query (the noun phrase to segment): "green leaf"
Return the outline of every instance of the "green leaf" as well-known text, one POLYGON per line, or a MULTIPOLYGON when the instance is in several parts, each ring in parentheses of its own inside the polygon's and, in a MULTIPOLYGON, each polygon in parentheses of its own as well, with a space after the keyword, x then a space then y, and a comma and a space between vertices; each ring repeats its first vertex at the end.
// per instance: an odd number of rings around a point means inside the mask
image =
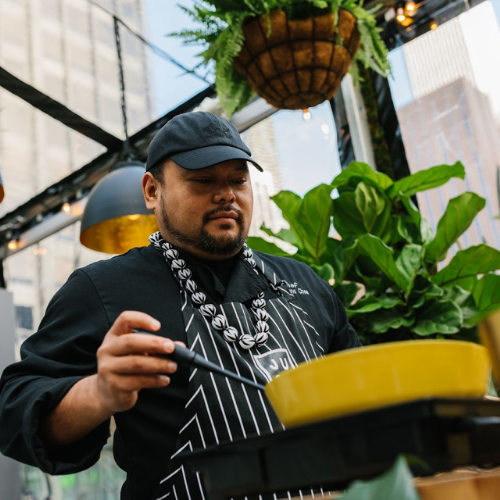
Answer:
POLYGON ((487 274, 478 281, 473 291, 473 296, 478 309, 482 312, 492 312, 500 307, 500 276, 496 274, 487 274))
POLYGON ((419 227, 422 217, 420 212, 414 203, 410 196, 405 195, 401 196, 401 200, 405 207, 411 219, 415 225, 419 227))
POLYGON ((333 180, 331 184, 332 188, 338 188, 348 184, 355 187, 360 181, 369 182, 385 190, 386 189, 393 184, 392 178, 382 173, 376 171, 366 163, 358 162, 354 161, 337 176, 333 180))
POLYGON ((334 279, 334 275, 335 276, 333 267, 330 264, 326 263, 321 266, 318 266, 313 264, 312 263, 310 267, 313 269, 316 274, 327 282, 329 282, 329 280, 334 279))
POLYGON ((459 196, 450 200, 445 212, 439 222, 435 238, 427 247, 425 257, 426 261, 440 261, 444 259, 448 250, 457 240, 462 233, 468 228, 479 211, 483 209, 485 205, 485 199, 472 192, 467 192, 459 196))
POLYGON ((453 334, 459 331, 463 321, 463 316, 460 308, 454 301, 433 301, 424 309, 419 310, 417 317, 417 323, 412 327, 412 331, 418 335, 423 336, 427 336, 435 334, 453 334))
POLYGON ((282 229, 277 233, 275 233, 270 229, 265 226, 264 222, 260 228, 260 229, 270 236, 275 237, 296 247, 300 249, 303 248, 299 238, 293 229, 282 229))
POLYGON ((353 235, 357 236, 366 232, 363 221, 363 218, 356 205, 355 195, 354 192, 345 192, 333 201, 334 209, 334 214, 333 223, 335 228, 343 238, 353 235))
POLYGON ((419 211, 409 196, 402 196, 401 200, 406 208, 411 219, 420 232, 420 238, 419 242, 424 245, 432 241, 434 235, 426 219, 422 217, 419 211))
POLYGON ((340 283, 336 282, 333 288, 335 292, 344 306, 347 307, 352 303, 358 293, 362 288, 353 282, 342 282, 340 283))
POLYGON ((331 225, 331 219, 333 215, 333 201, 331 197, 332 186, 325 184, 320 184, 305 194, 304 198, 301 203, 296 212, 296 219, 292 222, 290 222, 291 226, 301 239, 304 249, 317 261, 326 250, 326 246, 331 225))
POLYGON ((302 198, 298 195, 291 191, 284 190, 271 197, 281 211, 284 218, 290 225, 292 227, 296 217, 298 211, 302 202, 302 198))
POLYGON ((279 247, 273 243, 266 240, 260 237, 248 237, 247 242, 248 246, 254 250, 279 256, 286 257, 292 257, 293 255, 286 252, 279 247))
POLYGON ((368 234, 361 236, 358 240, 358 244, 370 257, 377 265, 383 273, 399 287, 403 291, 407 290, 409 283, 408 281, 398 268, 393 258, 393 250, 385 244, 382 240, 375 236, 368 234))
POLYGON ((444 289, 443 300, 451 300, 460 307, 463 317, 463 321, 461 331, 462 331, 473 326, 477 323, 477 317, 480 312, 475 303, 472 293, 459 286, 452 286, 444 289))
POLYGON ((424 249, 421 245, 407 244, 403 248, 399 256, 396 260, 396 265, 399 270, 408 284, 406 289, 404 289, 405 297, 407 299, 413 286, 414 281, 422 265, 424 253, 424 249))
POLYGON ((474 279, 470 284, 470 278, 475 278, 479 275, 495 271, 500 269, 500 251, 486 245, 481 244, 459 251, 452 259, 447 266, 442 269, 431 278, 432 282, 442 286, 448 286, 453 284, 457 284, 472 292, 472 285, 476 284, 474 279))
POLYGON ((378 310, 371 313, 359 314, 354 310, 350 316, 354 322, 360 322, 365 325, 365 333, 381 334, 386 332, 390 329, 396 330, 403 327, 410 327, 414 321, 413 315, 403 315, 400 309, 396 307, 396 308, 378 310))
POLYGON ((325 251, 333 213, 333 202, 331 198, 332 186, 325 184, 320 184, 305 194, 304 198, 290 191, 282 191, 271 198, 282 211, 283 216, 290 226, 290 231, 283 230, 275 236, 285 239, 310 255, 313 259, 318 260, 325 251))
POLYGON ((352 235, 357 236, 368 232, 384 239, 388 239, 391 233, 391 207, 386 202, 383 197, 384 195, 374 187, 362 182, 359 183, 354 192, 344 192, 337 198, 333 200, 334 214, 333 223, 335 228, 342 237, 345 238, 352 235))
POLYGON ((414 309, 420 308, 428 301, 434 298, 438 298, 443 297, 444 293, 443 289, 433 284, 426 279, 419 275, 418 275, 415 280, 414 286, 412 290, 408 299, 408 306, 414 309))
POLYGON ((358 314, 372 312, 381 309, 391 309, 399 305, 404 305, 403 301, 399 298, 394 296, 389 296, 385 295, 381 296, 375 296, 371 295, 363 298, 359 300, 352 306, 347 310, 348 314, 358 314))
POLYGON ((358 281, 365 285, 367 289, 375 290, 380 288, 382 285, 382 281, 383 281, 381 277, 373 276, 368 276, 369 273, 365 274, 361 269, 362 265, 362 259, 358 259, 358 262, 355 263, 353 267, 357 277, 357 281, 358 281))
POLYGON ((321 257, 320 264, 329 263, 333 268, 334 272, 334 276, 337 281, 343 281, 345 274, 345 264, 346 260, 344 252, 344 247, 346 244, 346 240, 339 240, 332 238, 328 238, 326 245, 326 250, 321 257))
POLYGON ((388 196, 392 198, 403 195, 411 196, 419 192, 438 187, 446 183, 453 177, 464 179, 465 175, 465 170, 461 162, 458 162, 453 165, 445 165, 437 166, 424 170, 422 170, 412 175, 403 178, 394 183, 387 191, 388 196))
POLYGON ((377 188, 364 182, 360 182, 356 188, 355 193, 354 191, 356 205, 363 218, 364 227, 368 233, 371 232, 375 222, 380 214, 382 213, 386 206, 386 203, 383 197, 378 191, 377 188))
POLYGON ((341 240, 347 244, 343 246, 344 252, 344 277, 351 268, 359 255, 359 251, 358 240, 353 238, 345 238, 347 239, 341 240))
POLYGON ((391 211, 388 198, 387 200, 384 194, 380 189, 373 185, 361 181, 357 186, 354 192, 355 203, 358 210, 362 217, 364 227, 366 232, 380 236, 383 240, 389 229, 391 211))
POLYGON ((419 227, 408 217, 395 216, 397 233, 399 237, 408 243, 413 243, 417 244, 421 243, 421 237, 419 227))
POLYGON ((404 457, 399 456, 391 469, 382 475, 370 481, 356 481, 352 483, 340 500, 421 500, 415 488, 412 475, 404 457))
POLYGON ((311 265, 313 261, 309 256, 302 254, 300 250, 298 252, 291 254, 288 253, 273 243, 263 239, 259 237, 248 237, 247 242, 248 246, 255 250, 274 255, 290 258, 311 265))

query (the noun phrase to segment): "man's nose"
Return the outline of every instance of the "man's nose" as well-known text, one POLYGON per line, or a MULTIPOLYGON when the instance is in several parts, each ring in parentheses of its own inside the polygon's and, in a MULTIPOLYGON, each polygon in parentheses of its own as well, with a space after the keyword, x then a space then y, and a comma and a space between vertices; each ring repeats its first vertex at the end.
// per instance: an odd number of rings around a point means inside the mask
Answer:
POLYGON ((214 195, 214 202, 218 204, 221 203, 229 203, 235 200, 235 196, 234 192, 230 184, 225 183, 218 186, 216 191, 214 195))

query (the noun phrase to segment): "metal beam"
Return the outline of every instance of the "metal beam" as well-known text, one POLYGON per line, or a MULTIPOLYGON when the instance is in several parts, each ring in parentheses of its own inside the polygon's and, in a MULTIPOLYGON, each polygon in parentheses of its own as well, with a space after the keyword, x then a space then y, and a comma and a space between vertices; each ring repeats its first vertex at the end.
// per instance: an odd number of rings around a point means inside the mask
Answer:
POLYGON ((53 99, 32 86, 21 80, 0 66, 0 86, 22 99, 37 109, 62 123, 68 127, 101 144, 109 149, 115 149, 121 146, 122 140, 118 138, 91 122, 82 117, 64 105, 53 99))

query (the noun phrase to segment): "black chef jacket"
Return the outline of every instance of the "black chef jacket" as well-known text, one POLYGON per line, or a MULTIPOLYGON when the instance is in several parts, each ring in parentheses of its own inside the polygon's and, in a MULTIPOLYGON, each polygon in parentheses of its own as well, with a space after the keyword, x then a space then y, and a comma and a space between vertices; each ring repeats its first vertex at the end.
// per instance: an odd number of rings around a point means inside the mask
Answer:
MULTIPOLYGON (((50 474, 68 474, 84 470, 96 462, 109 435, 109 422, 104 423, 65 452, 50 455, 37 434, 40 423, 78 380, 96 372, 96 352, 104 336, 120 313, 126 310, 142 311, 159 320, 162 325, 159 335, 185 342, 184 323, 182 318, 179 286, 161 252, 152 246, 133 249, 124 255, 96 263, 75 271, 50 302, 38 331, 25 342, 21 349, 21 361, 12 365, 5 370, 0 381, 0 452, 17 460, 37 467, 50 474)), ((143 389, 133 409, 115 414, 117 429, 114 435, 114 454, 116 462, 128 475, 121 494, 122 500, 146 500, 151 497, 174 447, 187 397, 188 370, 180 366, 169 386, 161 389, 143 389)), ((319 278, 309 267, 294 260, 255 252, 281 278, 286 280, 302 308, 310 314, 310 320, 332 352, 361 345, 350 324, 344 308, 328 284, 319 278)), ((225 288, 213 272, 202 263, 187 259, 199 286, 215 301, 239 301, 237 296, 224 297, 225 288)), ((275 297, 265 278, 259 274, 266 297, 275 297)), ((239 255, 234 264, 254 273, 239 255)), ((241 293, 246 285, 241 282, 241 293)))

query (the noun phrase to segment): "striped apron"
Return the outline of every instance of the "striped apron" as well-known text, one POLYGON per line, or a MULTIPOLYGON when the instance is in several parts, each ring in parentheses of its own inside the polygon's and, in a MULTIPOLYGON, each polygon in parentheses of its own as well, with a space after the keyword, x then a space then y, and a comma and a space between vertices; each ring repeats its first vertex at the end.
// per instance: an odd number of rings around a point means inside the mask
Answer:
MULTIPOLYGON (((185 499, 198 500, 206 498, 200 475, 189 470, 177 458, 180 453, 251 436, 283 429, 262 391, 248 387, 222 376, 191 368, 188 389, 189 394, 183 417, 183 424, 177 439, 176 449, 168 464, 168 469, 155 494, 154 499, 185 499)), ((275 298, 266 296, 270 330, 269 339, 265 345, 247 350, 241 348, 237 342, 228 344, 220 333, 213 329, 204 316, 190 302, 188 295, 182 290, 182 302, 188 347, 212 362, 261 384, 265 384, 281 371, 297 366, 300 362, 312 360, 322 356, 328 347, 320 343, 321 338, 311 323, 307 313, 299 305, 285 283, 282 295, 275 294, 275 298)), ((243 333, 253 333, 254 318, 247 302, 225 302, 219 305, 229 324, 235 326, 243 333)), ((256 264, 267 280, 261 280, 261 292, 270 287, 269 283, 277 284, 282 280, 255 255, 256 264)), ((236 285, 240 291, 246 284, 240 267, 240 273, 234 273, 229 282, 225 298, 231 295, 230 288, 236 285)), ((235 267, 248 264, 238 262, 235 267)), ((266 498, 277 498, 272 494, 266 498)), ((256 497, 266 499, 264 495, 256 497)))

